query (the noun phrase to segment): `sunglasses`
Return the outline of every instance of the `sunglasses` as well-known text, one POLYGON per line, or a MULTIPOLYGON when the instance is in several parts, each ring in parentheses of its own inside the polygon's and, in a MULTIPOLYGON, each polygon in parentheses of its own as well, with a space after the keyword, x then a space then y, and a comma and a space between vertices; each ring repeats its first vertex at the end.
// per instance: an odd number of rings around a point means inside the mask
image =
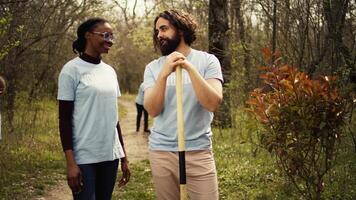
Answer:
POLYGON ((94 34, 101 35, 103 37, 104 41, 113 43, 114 42, 114 38, 113 33, 107 32, 98 32, 92 31, 94 32, 90 32, 94 34))

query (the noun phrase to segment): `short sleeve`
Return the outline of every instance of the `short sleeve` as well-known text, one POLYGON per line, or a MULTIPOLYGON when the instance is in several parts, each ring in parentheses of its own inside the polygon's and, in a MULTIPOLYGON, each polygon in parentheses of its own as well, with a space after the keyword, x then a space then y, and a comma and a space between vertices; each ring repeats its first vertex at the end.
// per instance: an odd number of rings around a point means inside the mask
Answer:
POLYGON ((141 83, 139 88, 138 95, 141 99, 142 98, 144 97, 144 92, 143 87, 144 89, 144 85, 145 84, 141 83))
POLYGON ((117 97, 120 97, 121 95, 120 87, 118 81, 117 83, 117 97))
POLYGON ((155 83, 155 80, 154 75, 151 69, 150 65, 147 65, 144 72, 144 78, 143 87, 143 91, 144 91, 148 88, 153 87, 155 83))
POLYGON ((207 65, 207 67, 204 74, 204 79, 209 79, 214 78, 220 80, 222 83, 223 81, 223 77, 220 63, 216 56, 211 54, 208 54, 207 65))
POLYGON ((57 99, 60 100, 74 101, 75 99, 75 93, 77 85, 72 75, 69 74, 69 71, 64 68, 63 68, 59 76, 58 83, 58 92, 57 99))
POLYGON ((115 84, 116 92, 116 97, 120 97, 122 96, 121 93, 119 82, 119 77, 118 77, 116 72, 114 68, 108 65, 107 65, 112 71, 113 80, 113 84, 115 84))

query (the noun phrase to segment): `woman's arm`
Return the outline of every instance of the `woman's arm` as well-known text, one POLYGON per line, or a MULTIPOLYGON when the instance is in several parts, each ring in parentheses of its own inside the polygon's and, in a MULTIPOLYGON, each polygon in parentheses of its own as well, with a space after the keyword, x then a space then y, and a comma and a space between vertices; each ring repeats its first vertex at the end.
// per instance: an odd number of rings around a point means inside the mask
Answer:
POLYGON ((119 121, 117 123, 117 128, 119 139, 120 142, 124 152, 125 156, 126 157, 121 158, 121 169, 123 174, 119 182, 118 186, 120 187, 125 185, 129 182, 131 174, 128 165, 127 153, 126 152, 122 135, 121 127, 119 121))
POLYGON ((81 191, 82 179, 81 172, 74 158, 73 147, 73 132, 72 117, 74 106, 74 101, 67 101, 59 100, 59 125, 60 135, 63 151, 64 151, 67 165, 67 182, 71 189, 75 193, 81 191))

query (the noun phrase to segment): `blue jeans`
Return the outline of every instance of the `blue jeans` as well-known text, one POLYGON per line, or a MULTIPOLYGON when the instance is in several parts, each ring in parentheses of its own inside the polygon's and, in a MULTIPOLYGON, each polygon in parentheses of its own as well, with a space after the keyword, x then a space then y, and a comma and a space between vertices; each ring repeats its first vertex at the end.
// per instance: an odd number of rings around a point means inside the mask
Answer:
POLYGON ((81 193, 75 194, 73 193, 74 200, 110 200, 112 195, 113 189, 115 185, 118 166, 119 160, 115 160, 113 161, 109 161, 97 163, 90 164, 86 164, 78 165, 81 171, 83 179, 83 184, 81 193))

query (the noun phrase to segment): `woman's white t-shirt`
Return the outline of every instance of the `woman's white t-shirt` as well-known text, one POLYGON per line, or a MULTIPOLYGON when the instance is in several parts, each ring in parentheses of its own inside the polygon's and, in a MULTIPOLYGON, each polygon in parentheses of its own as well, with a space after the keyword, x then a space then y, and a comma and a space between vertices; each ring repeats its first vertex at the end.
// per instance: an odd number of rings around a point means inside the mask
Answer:
POLYGON ((74 106, 72 124, 73 122, 73 148, 75 159, 78 164, 99 163, 97 162, 109 161, 121 158, 125 156, 121 145, 119 141, 116 125, 117 125, 118 117, 117 97, 121 96, 116 74, 113 68, 102 61, 98 64, 89 63, 77 57, 65 64, 60 73, 58 84, 58 100, 74 101, 74 106))

